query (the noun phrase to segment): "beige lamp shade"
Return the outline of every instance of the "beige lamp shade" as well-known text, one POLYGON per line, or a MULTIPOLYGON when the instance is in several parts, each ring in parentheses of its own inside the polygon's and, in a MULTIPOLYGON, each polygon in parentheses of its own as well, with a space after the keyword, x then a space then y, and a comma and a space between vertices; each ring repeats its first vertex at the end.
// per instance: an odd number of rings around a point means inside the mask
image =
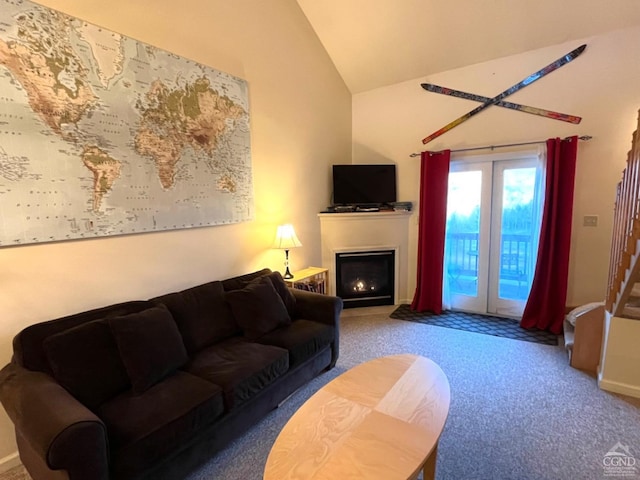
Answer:
POLYGON ((292 224, 285 224, 277 227, 276 238, 274 244, 274 248, 283 249, 285 250, 285 265, 286 269, 283 278, 292 280, 293 276, 289 269, 289 249, 302 246, 301 241, 298 239, 292 224))
POLYGON ((277 231, 275 240, 274 244, 274 248, 283 249, 287 250, 291 248, 297 247, 301 247, 302 245, 295 232, 294 227, 290 224, 285 224, 277 227, 277 231))

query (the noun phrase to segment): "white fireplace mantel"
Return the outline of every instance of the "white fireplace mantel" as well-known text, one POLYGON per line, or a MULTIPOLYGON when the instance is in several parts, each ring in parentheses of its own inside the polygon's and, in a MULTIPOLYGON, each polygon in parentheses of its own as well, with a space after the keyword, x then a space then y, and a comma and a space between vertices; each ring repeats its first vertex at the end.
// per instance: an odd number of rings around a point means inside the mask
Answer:
POLYGON ((329 276, 330 294, 335 295, 336 273, 335 257, 336 253, 369 251, 378 250, 395 250, 395 293, 394 304, 409 302, 408 289, 408 247, 409 221, 413 212, 384 211, 378 212, 320 213, 322 254, 322 267, 329 269, 329 276))

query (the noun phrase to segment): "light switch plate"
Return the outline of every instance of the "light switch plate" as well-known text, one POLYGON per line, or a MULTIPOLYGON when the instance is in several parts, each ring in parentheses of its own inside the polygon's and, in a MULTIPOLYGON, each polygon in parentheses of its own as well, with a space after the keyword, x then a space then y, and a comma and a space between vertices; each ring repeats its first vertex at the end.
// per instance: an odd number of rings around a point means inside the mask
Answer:
POLYGON ((583 218, 583 226, 590 227, 597 227, 598 223, 598 216, 596 215, 585 215, 583 218))

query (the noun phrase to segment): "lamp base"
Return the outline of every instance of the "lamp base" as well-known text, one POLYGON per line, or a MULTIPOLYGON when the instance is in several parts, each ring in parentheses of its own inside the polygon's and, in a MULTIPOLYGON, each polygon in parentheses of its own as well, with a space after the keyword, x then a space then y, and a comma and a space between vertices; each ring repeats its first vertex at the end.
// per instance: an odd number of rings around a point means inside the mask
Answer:
POLYGON ((284 275, 283 276, 284 279, 292 279, 293 277, 289 269, 289 250, 285 248, 285 264, 286 270, 284 275))

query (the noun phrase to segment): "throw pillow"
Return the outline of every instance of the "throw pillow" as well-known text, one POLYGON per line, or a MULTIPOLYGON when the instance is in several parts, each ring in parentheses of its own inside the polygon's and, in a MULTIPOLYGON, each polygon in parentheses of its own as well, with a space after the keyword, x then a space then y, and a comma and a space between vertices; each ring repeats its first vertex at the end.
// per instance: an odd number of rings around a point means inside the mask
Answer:
POLYGON ((275 271, 265 276, 270 279, 274 286, 284 303, 288 313, 292 319, 294 314, 296 303, 296 299, 291 290, 287 285, 284 280, 282 276, 279 271, 275 271))
POLYGON ((270 279, 266 277, 262 277, 250 283, 244 288, 227 292, 226 297, 236 320, 242 329, 246 338, 250 340, 255 340, 279 327, 289 325, 291 321, 285 305, 270 279))
POLYGON ((117 343, 119 352, 132 385, 133 392, 137 394, 142 393, 172 373, 188 361, 187 353, 175 321, 166 306, 159 305, 140 312, 110 319, 108 321, 117 343))
POLYGON ((122 391, 129 389, 130 383, 125 368, 120 358, 117 345, 106 320, 95 320, 69 329, 50 336, 42 343, 50 366, 54 376, 58 382, 84 405, 93 410, 122 391))

